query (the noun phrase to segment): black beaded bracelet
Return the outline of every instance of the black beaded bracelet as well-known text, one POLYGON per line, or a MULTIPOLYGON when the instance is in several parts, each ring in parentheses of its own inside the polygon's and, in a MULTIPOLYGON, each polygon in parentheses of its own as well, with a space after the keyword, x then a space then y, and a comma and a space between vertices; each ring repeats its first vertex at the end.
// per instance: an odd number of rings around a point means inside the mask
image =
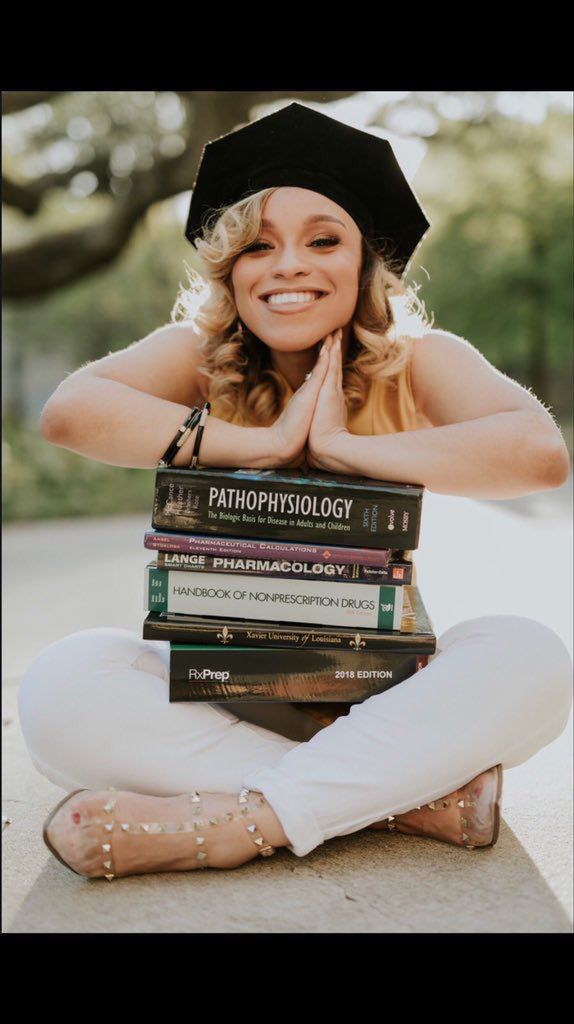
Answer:
POLYGON ((189 467, 191 469, 196 469, 198 460, 199 451, 204 429, 205 423, 211 409, 211 403, 206 401, 201 411, 198 430, 196 435, 195 444, 191 461, 189 467))
POLYGON ((158 463, 159 467, 165 467, 170 466, 173 459, 177 452, 190 436, 191 432, 197 423, 201 415, 201 411, 198 406, 194 406, 185 422, 179 428, 173 440, 168 447, 158 463))

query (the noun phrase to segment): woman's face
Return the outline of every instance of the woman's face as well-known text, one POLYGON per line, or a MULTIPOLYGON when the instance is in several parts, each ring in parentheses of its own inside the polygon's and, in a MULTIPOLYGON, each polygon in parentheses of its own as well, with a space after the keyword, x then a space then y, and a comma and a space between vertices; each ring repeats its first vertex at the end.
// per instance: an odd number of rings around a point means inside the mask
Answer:
POLYGON ((286 186, 278 189, 267 200, 263 209, 263 224, 256 241, 238 256, 232 268, 231 282, 239 317, 253 334, 273 349, 282 352, 299 352, 314 346, 329 333, 350 323, 357 304, 362 254, 360 229, 348 213, 333 201, 319 193, 303 188, 286 186), (269 292, 276 293, 277 298, 268 300, 269 292))

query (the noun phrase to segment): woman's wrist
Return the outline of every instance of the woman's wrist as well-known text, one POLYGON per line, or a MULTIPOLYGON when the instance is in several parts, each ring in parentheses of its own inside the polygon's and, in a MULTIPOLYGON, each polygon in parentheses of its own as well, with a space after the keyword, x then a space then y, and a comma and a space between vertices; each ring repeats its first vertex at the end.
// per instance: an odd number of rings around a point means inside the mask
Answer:
MULTIPOLYGON (((268 428, 246 427, 228 422, 209 414, 205 424, 201 445, 199 468, 213 466, 225 468, 272 468, 277 464, 268 428)), ((185 468, 189 467, 199 427, 196 426, 173 459, 172 465, 177 468, 185 468)))
POLYGON ((267 469, 279 468, 283 463, 277 452, 273 435, 268 427, 255 427, 251 428, 246 428, 252 435, 250 440, 252 456, 258 461, 252 463, 253 467, 267 469))

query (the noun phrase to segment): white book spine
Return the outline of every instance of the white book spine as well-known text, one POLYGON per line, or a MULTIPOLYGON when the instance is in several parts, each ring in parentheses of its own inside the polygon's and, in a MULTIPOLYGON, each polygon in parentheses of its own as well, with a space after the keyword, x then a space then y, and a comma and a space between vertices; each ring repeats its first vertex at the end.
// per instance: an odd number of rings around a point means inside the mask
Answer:
POLYGON ((149 574, 146 583, 146 602, 150 611, 158 610, 176 614, 231 617, 258 620, 287 621, 357 628, 379 628, 400 630, 402 619, 404 588, 352 582, 338 582, 334 586, 323 580, 312 580, 253 577, 237 574, 206 573, 187 570, 157 570, 147 566, 146 571, 163 580, 155 595, 149 584, 149 574))

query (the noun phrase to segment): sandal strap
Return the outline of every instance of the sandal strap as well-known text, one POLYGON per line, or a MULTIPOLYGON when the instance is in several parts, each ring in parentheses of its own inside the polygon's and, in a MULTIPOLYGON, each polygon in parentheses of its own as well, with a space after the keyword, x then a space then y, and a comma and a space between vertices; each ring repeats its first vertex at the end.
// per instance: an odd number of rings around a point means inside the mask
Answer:
MULTIPOLYGON (((203 828, 205 823, 201 815, 201 799, 199 791, 192 791, 189 795, 192 806, 192 815, 191 820, 175 822, 117 822, 113 815, 117 797, 113 796, 116 791, 115 787, 107 787, 112 794, 103 807, 103 811, 112 816, 111 821, 104 824, 104 829, 108 834, 101 845, 103 857, 103 865, 106 871, 104 877, 110 882, 116 877, 113 860, 112 841, 112 835, 115 828, 125 832, 136 833, 155 834, 189 832, 193 832, 195 836, 195 844, 200 848, 205 842, 205 837, 197 834, 203 828)), ((202 867, 207 867, 207 854, 199 848, 196 857, 202 867)), ((209 825, 216 825, 220 823, 215 816, 209 819, 209 825)), ((222 822, 234 815, 223 815, 222 822)))
MULTIPOLYGON (((189 796, 192 807, 192 820, 176 822, 117 822, 113 813, 116 806, 115 787, 108 787, 110 795, 102 809, 111 819, 104 823, 105 838, 101 845, 105 880, 111 881, 116 877, 112 846, 113 830, 151 834, 171 832, 193 832, 198 850, 196 856, 200 867, 208 867, 208 855, 202 848, 205 842, 205 836, 197 833, 203 830, 206 824, 213 826, 233 819, 234 815, 231 811, 225 813, 220 819, 211 816, 206 823, 202 816, 201 797, 199 791, 192 791, 189 796)), ((254 821, 246 822, 245 817, 253 814, 249 805, 249 795, 251 791, 244 787, 239 794, 240 815, 261 856, 267 857, 275 853, 276 849, 265 840, 254 821)), ((265 802, 264 797, 258 793, 255 802, 261 807, 265 802)))
MULTIPOLYGON (((267 857, 272 855, 277 851, 262 835, 256 822, 252 820, 249 824, 245 821, 246 828, 258 849, 261 856, 267 857)), ((254 815, 249 806, 249 796, 252 791, 249 788, 245 787, 241 789, 238 800, 240 807, 240 814, 245 817, 254 815)), ((264 796, 258 795, 257 802, 260 806, 265 802, 264 796)))

